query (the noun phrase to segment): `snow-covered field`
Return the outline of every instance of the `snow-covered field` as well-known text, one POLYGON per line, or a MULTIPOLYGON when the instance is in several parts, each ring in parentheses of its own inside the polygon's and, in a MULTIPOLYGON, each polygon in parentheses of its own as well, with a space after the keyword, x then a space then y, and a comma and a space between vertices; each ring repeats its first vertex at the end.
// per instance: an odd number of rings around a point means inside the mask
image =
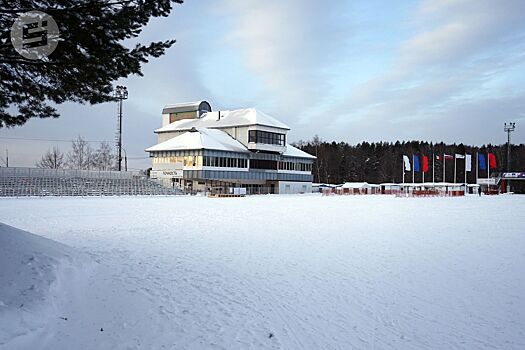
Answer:
POLYGON ((0 222, 62 243, 53 242, 0 225, 0 348, 14 349, 376 349, 525 349, 525 196, 445 198, 397 198, 381 196, 282 196, 212 199, 201 197, 125 198, 37 198, 0 200, 0 222))

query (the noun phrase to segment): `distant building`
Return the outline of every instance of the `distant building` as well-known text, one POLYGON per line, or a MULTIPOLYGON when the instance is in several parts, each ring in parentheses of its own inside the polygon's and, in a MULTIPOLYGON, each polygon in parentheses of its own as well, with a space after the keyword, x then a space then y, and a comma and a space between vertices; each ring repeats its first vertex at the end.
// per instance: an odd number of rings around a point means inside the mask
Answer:
POLYGON ((309 193, 312 188, 312 167, 315 157, 286 143, 287 134, 290 129, 287 125, 268 115, 253 108, 212 112, 210 104, 204 101, 166 106, 163 110, 162 127, 154 131, 158 136, 158 144, 146 149, 152 159, 152 168, 150 176, 170 186, 199 191, 230 191, 235 188, 246 188, 248 193, 309 193))

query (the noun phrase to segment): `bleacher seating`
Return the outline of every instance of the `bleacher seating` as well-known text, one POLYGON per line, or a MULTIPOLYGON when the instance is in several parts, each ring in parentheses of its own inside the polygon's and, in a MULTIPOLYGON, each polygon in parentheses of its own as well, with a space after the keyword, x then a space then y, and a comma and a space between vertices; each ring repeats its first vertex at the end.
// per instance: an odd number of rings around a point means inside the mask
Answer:
POLYGON ((110 196, 133 195, 172 195, 181 194, 180 190, 165 187, 158 183, 143 176, 127 178, 100 178, 78 177, 55 177, 33 176, 0 176, 0 197, 46 196, 110 196))

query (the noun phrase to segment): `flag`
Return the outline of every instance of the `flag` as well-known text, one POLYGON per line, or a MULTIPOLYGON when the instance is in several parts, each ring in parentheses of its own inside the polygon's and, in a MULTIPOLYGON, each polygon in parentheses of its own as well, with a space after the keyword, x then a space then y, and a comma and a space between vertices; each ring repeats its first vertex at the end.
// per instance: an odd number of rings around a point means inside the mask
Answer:
POLYGON ((464 159, 465 157, 465 155, 461 154, 457 154, 456 152, 455 157, 458 159, 464 159))
POLYGON ((428 164, 428 158, 427 156, 423 156, 423 172, 428 172, 429 167, 428 164))
POLYGON ((486 170, 486 165, 485 156, 482 154, 478 154, 479 166, 480 169, 482 170, 486 170))
POLYGON ((488 156, 489 161, 490 169, 495 169, 497 166, 496 158, 494 154, 493 153, 489 153, 488 156))
POLYGON ((420 170, 419 160, 419 156, 415 155, 417 156, 413 156, 414 167, 414 171, 417 172, 421 171, 420 170))
POLYGON ((472 169, 472 156, 470 154, 466 154, 465 169, 465 171, 470 172, 472 169))
POLYGON ((411 171, 411 167, 409 157, 405 155, 403 155, 404 167, 406 171, 411 171))
POLYGON ((437 160, 444 160, 442 159, 448 160, 452 160, 455 158, 451 155, 444 154, 444 156, 437 155, 437 157, 436 155, 437 160))

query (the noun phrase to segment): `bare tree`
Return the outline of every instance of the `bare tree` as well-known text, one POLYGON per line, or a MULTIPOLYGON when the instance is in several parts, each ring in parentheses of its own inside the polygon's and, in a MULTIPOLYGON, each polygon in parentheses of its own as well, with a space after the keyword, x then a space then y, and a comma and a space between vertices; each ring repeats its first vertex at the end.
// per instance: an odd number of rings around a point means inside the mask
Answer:
POLYGON ((95 168, 99 170, 115 170, 115 164, 116 156, 112 153, 112 149, 109 143, 105 142, 102 142, 99 147, 95 152, 93 158, 93 163, 95 168))
POLYGON ((6 153, 5 157, 2 157, 1 153, 0 156, 0 167, 4 166, 7 167, 9 166, 8 155, 8 151, 6 148, 6 153))
POLYGON ((74 169, 87 170, 93 167, 93 150, 87 141, 79 135, 76 140, 72 140, 72 149, 68 154, 67 159, 68 167, 74 169))
POLYGON ((49 150, 42 156, 41 160, 36 163, 36 166, 40 168, 45 168, 56 169, 63 168, 65 164, 64 154, 60 150, 60 149, 56 146, 49 150))

